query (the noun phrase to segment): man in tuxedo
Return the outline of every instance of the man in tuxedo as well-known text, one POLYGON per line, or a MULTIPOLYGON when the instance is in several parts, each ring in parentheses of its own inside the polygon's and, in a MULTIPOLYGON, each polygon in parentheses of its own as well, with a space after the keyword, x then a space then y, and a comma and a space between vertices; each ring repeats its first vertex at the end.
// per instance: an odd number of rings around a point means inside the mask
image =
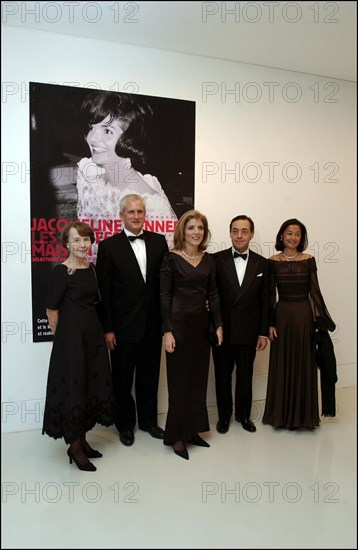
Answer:
POLYGON ((248 432, 256 432, 256 427, 250 418, 252 402, 252 386, 253 368, 256 351, 263 351, 267 344, 269 321, 269 269, 268 260, 249 249, 249 244, 254 235, 254 223, 247 215, 239 215, 230 222, 230 235, 232 247, 214 254, 216 265, 216 275, 222 310, 224 333, 223 343, 220 347, 212 346, 213 355, 218 413, 217 431, 222 434, 228 431, 233 409, 232 386, 232 374, 236 364, 235 407, 235 418, 248 432))
POLYGON ((138 416, 138 428, 148 432, 153 438, 163 439, 164 431, 157 424, 157 397, 161 357, 162 335, 159 291, 160 271, 163 256, 169 249, 164 236, 153 232, 143 231, 146 210, 144 200, 140 195, 130 194, 120 200, 120 214, 124 224, 123 231, 99 243, 96 268, 103 307, 103 317, 102 321, 107 345, 111 352, 112 373, 117 407, 114 422, 119 432, 120 441, 127 446, 134 444, 134 428, 138 416), (135 377, 135 401, 132 395, 132 385, 135 377))

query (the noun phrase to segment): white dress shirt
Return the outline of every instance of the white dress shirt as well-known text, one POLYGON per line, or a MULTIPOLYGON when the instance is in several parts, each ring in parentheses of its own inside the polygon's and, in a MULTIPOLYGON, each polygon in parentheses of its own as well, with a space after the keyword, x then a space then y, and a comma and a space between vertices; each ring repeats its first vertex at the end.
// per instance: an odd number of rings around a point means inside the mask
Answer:
MULTIPOLYGON (((131 245, 139 265, 144 280, 146 283, 146 266, 147 262, 146 257, 146 247, 144 239, 136 239, 133 241, 129 241, 131 245)), ((132 236, 137 236, 131 232, 124 228, 124 231, 127 237, 132 236)), ((140 233, 141 234, 143 233, 143 229, 140 233)))
MULTIPOLYGON (((249 249, 245 250, 247 251, 242 252, 243 254, 247 254, 247 257, 245 261, 244 259, 239 257, 233 258, 234 260, 236 270, 240 286, 241 286, 243 281, 249 256, 249 249)), ((234 256, 234 252, 240 253, 233 247, 232 248, 232 253, 234 256)))

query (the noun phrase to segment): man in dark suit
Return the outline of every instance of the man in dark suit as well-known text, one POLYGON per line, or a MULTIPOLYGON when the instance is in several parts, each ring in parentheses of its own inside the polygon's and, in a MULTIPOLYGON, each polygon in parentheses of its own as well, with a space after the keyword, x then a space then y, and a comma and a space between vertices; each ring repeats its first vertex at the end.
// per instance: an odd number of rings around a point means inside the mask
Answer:
POLYGON ((244 214, 233 218, 230 224, 230 237, 233 245, 228 249, 215 253, 217 285, 219 292, 223 318, 224 338, 221 347, 212 346, 213 354, 218 414, 217 431, 222 434, 228 431, 233 409, 232 388, 232 374, 236 364, 235 411, 235 418, 248 432, 256 432, 256 427, 250 418, 252 402, 252 388, 253 368, 256 352, 266 349, 269 323, 269 273, 268 260, 249 249, 249 244, 254 235, 254 222, 244 214))
POLYGON ((139 428, 150 433, 152 437, 163 439, 164 431, 157 424, 157 402, 162 340, 159 288, 161 260, 168 249, 165 237, 159 234, 142 230, 145 219, 145 203, 141 195, 131 194, 122 198, 120 202, 120 214, 124 224, 124 231, 99 243, 96 267, 100 291, 104 309, 102 321, 107 345, 111 352, 112 373, 117 407, 115 422, 121 442, 128 447, 134 443, 134 430, 137 415, 139 428), (135 377, 135 402, 132 395, 132 385, 135 377))

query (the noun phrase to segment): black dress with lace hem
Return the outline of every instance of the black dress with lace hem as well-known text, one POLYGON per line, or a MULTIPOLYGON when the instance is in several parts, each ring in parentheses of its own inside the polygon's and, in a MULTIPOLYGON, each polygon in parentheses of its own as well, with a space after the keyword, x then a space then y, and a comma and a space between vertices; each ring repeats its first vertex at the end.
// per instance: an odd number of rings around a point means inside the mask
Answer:
POLYGON ((70 271, 63 263, 54 267, 50 275, 46 305, 48 309, 59 310, 59 317, 51 355, 48 375, 44 416, 42 432, 56 439, 63 437, 66 443, 70 444, 86 433, 98 423, 108 427, 113 423, 114 401, 109 357, 102 329, 95 306, 98 295, 97 282, 92 268, 70 271))
POLYGON ((318 284, 316 262, 312 256, 307 259, 298 261, 283 261, 269 260, 271 279, 271 326, 275 326, 278 336, 271 342, 268 381, 265 409, 262 422, 276 427, 312 429, 319 425, 317 367, 315 359, 315 330, 316 326, 332 331, 336 327, 328 312, 318 284), (276 303, 276 291, 277 289, 279 298, 276 303))

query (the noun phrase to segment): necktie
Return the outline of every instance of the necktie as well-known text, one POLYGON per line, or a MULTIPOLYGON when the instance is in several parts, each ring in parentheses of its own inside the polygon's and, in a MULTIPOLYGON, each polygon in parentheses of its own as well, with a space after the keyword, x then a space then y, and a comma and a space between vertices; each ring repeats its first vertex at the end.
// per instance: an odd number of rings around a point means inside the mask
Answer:
POLYGON ((135 239, 139 238, 137 239, 144 239, 144 233, 141 233, 143 234, 132 236, 128 236, 128 238, 132 243, 135 239))
POLYGON ((234 252, 233 256, 234 258, 238 257, 241 258, 246 261, 247 257, 247 253, 242 254, 235 252, 234 252))

